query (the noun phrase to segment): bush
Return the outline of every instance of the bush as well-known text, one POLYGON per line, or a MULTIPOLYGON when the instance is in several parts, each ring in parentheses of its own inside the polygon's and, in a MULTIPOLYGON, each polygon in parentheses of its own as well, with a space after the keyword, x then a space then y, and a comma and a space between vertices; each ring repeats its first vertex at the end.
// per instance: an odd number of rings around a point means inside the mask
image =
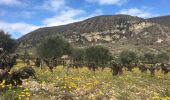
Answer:
POLYGON ((153 53, 145 53, 144 56, 143 60, 148 63, 152 64, 156 64, 158 61, 157 55, 153 53))
POLYGON ((169 55, 167 54, 169 53, 163 52, 157 54, 157 58, 159 63, 168 63, 170 59, 169 55))
POLYGON ((112 60, 113 56, 112 58, 112 55, 108 49, 101 46, 93 46, 86 49, 86 57, 85 57, 87 62, 93 62, 97 64, 104 64, 112 60))
POLYGON ((71 56, 74 60, 79 61, 84 61, 85 55, 85 50, 80 48, 75 48, 73 49, 72 50, 71 56))
POLYGON ((12 86, 11 84, 9 85, 4 85, 5 81, 5 80, 1 83, 0 84, 0 92, 1 96, 0 94, 0 100, 29 100, 30 98, 30 94, 28 89, 26 87, 25 89, 21 86, 17 87, 17 88, 12 86))
POLYGON ((5 33, 4 31, 0 31, 0 48, 3 48, 6 52, 10 53, 15 51, 17 44, 15 40, 11 38, 11 36, 10 35, 5 33))
POLYGON ((53 57, 58 58, 62 56, 63 55, 69 55, 71 52, 71 47, 69 43, 60 37, 56 36, 58 37, 53 37, 49 38, 41 43, 37 49, 37 52, 40 57, 51 58, 53 57))
POLYGON ((124 52, 123 50, 120 54, 119 58, 121 63, 124 64, 129 64, 133 62, 137 61, 137 56, 135 52, 126 50, 124 52))

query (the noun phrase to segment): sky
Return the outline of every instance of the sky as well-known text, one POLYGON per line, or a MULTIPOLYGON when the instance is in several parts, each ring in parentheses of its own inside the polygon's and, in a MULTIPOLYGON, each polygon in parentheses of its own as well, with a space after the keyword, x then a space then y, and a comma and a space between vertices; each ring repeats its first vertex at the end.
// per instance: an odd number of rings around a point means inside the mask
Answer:
POLYGON ((34 30, 39 28, 46 27, 62 25, 79 21, 81 21, 94 16, 105 15, 126 14, 134 16, 136 16, 144 18, 149 18, 159 16, 170 15, 170 0, 0 0, 0 30, 2 30, 9 34, 14 38, 16 39, 34 30))

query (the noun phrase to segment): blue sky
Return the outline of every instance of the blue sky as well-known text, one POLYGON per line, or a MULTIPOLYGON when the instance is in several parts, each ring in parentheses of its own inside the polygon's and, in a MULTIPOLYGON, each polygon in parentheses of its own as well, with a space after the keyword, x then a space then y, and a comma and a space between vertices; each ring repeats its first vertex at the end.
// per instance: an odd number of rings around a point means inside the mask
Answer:
POLYGON ((52 26, 62 25, 79 21, 95 16, 100 15, 106 15, 123 14, 127 14, 144 18, 148 18, 157 16, 170 15, 170 0, 0 0, 0 30, 4 30, 4 31, 9 33, 14 38, 18 38, 29 32, 30 32, 41 27, 52 26))

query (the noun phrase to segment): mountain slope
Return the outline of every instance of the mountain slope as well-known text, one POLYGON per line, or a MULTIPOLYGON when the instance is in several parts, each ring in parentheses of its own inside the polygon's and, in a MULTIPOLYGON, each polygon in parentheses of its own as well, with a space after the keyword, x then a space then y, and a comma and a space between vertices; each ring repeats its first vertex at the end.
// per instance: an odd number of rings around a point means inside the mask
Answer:
POLYGON ((74 33, 85 33, 96 32, 100 32, 112 29, 117 23, 118 23, 119 19, 128 19, 133 21, 133 23, 138 22, 143 20, 144 19, 129 16, 127 15, 118 15, 114 16, 110 15, 107 15, 103 16, 99 16, 91 18, 88 19, 83 21, 70 24, 66 25, 50 27, 47 27, 41 28, 27 34, 19 39, 18 39, 20 42, 27 41, 27 43, 32 41, 40 41, 37 39, 42 39, 46 37, 47 36, 62 34, 62 35, 66 35, 74 33))
POLYGON ((59 35, 67 39, 73 46, 78 47, 83 47, 93 45, 104 45, 112 49, 114 48, 119 49, 125 48, 129 46, 131 48, 132 46, 135 47, 151 46, 157 48, 167 47, 170 46, 170 28, 160 24, 152 22, 138 17, 126 15, 104 15, 102 16, 98 16, 87 19, 83 21, 61 26, 49 27, 41 28, 27 34, 19 39, 18 40, 20 47, 23 47, 23 45, 27 45, 28 48, 36 47, 41 41, 49 37, 57 36, 59 35))
POLYGON ((148 20, 159 24, 164 25, 168 27, 170 27, 170 15, 166 16, 164 16, 156 17, 148 19, 148 20))

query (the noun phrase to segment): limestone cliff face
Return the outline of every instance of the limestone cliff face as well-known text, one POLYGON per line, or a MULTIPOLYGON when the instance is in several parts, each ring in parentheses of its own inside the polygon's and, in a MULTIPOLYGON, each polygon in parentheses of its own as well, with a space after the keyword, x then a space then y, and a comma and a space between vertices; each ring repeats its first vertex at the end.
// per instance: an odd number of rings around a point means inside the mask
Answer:
POLYGON ((61 26, 41 28, 32 32, 29 33, 19 39, 18 40, 21 48, 24 44, 31 48, 32 47, 36 47, 40 42, 49 37, 53 37, 57 35, 59 35, 65 38, 74 46, 81 46, 81 47, 94 44, 98 45, 99 44, 103 44, 112 48, 116 45, 121 45, 125 46, 126 44, 129 45, 154 45, 169 45, 170 47, 170 27, 151 21, 137 17, 126 15, 106 15, 102 16, 99 16, 90 18, 83 21, 61 26))

